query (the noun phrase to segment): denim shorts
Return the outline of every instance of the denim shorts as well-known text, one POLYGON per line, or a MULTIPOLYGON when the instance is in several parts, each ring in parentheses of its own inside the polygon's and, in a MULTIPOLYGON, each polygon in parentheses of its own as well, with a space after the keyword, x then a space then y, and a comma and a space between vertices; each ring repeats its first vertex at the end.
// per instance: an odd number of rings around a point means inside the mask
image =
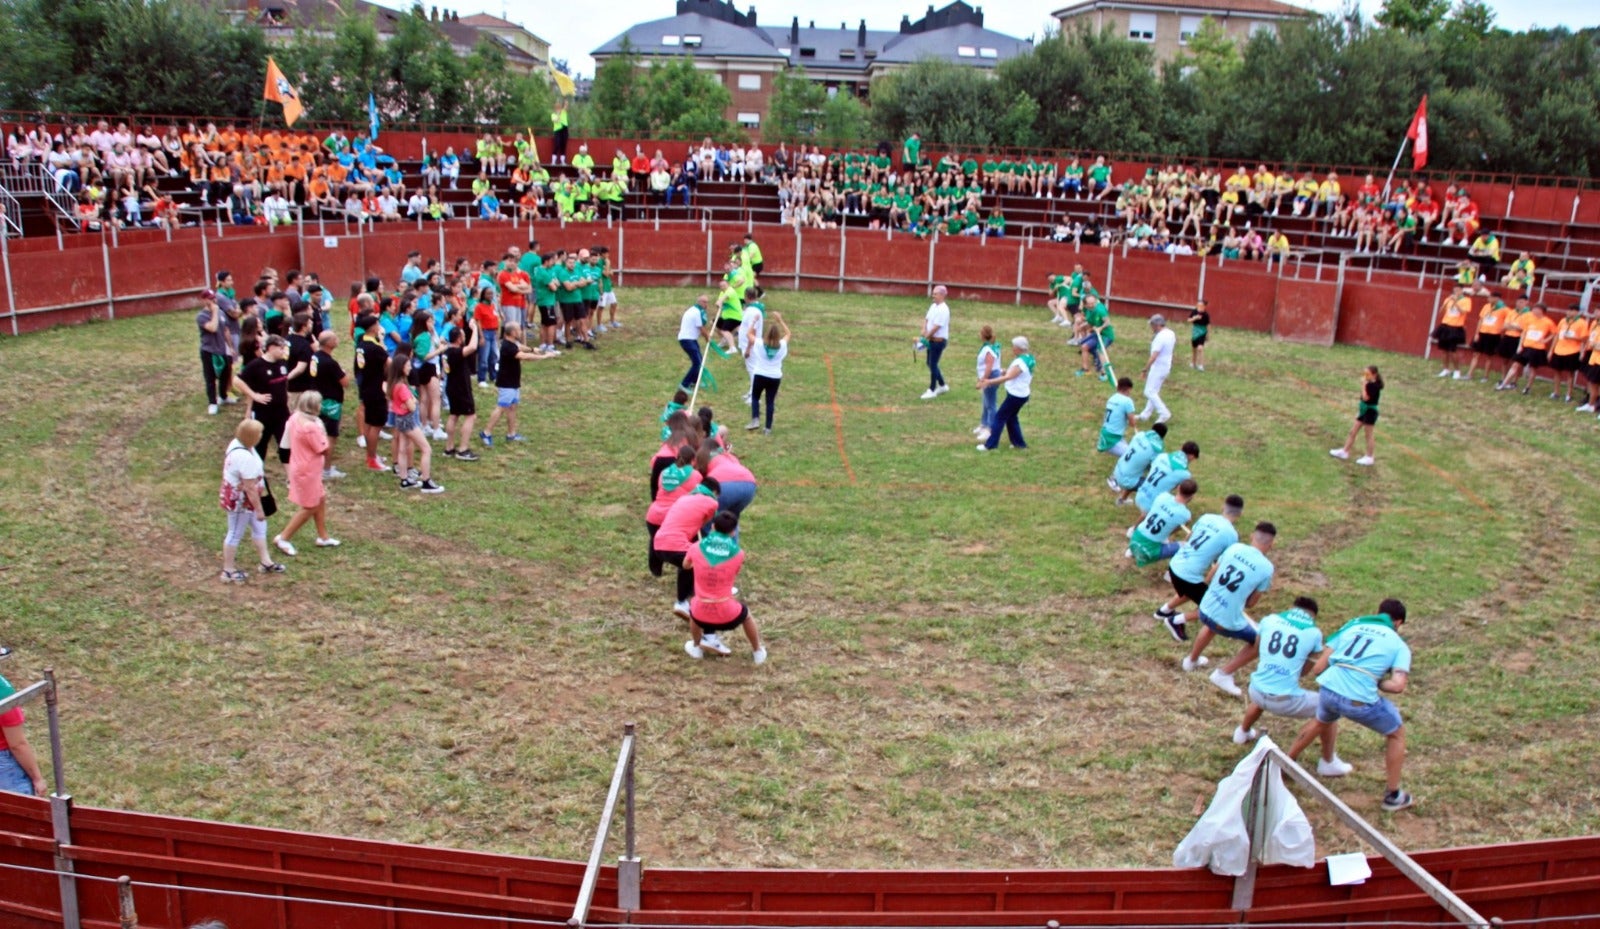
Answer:
POLYGON ((1319 695, 1315 692, 1298 689, 1293 694, 1281 695, 1265 695, 1252 686, 1247 689, 1250 701, 1267 712, 1278 716, 1302 719, 1309 719, 1316 715, 1319 705, 1319 695))
POLYGON ((421 428, 420 419, 420 415, 416 409, 408 413, 397 416, 395 420, 395 432, 404 433, 421 428))
POLYGON ((520 388, 506 388, 502 387, 497 389, 497 406, 504 408, 513 407, 519 405, 520 401, 520 388))
POLYGON ((0 750, 0 792, 8 792, 17 793, 27 796, 33 796, 32 781, 9 750, 0 750))
POLYGON ((1229 629, 1222 626, 1200 611, 1199 616, 1202 623, 1216 634, 1223 637, 1237 640, 1253 645, 1257 639, 1256 629, 1248 623, 1237 629, 1229 629))
POLYGON ((1381 696, 1376 703, 1358 703, 1324 687, 1320 692, 1320 701, 1316 716, 1319 722, 1326 724, 1345 718, 1385 736, 1392 734, 1402 726, 1402 719, 1398 710, 1391 701, 1381 696))

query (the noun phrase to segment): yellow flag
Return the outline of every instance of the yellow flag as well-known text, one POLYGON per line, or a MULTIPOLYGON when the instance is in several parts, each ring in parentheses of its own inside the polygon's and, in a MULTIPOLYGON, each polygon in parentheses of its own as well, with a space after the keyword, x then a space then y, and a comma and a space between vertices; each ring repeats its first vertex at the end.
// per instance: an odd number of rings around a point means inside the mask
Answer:
POLYGON ((303 108, 297 92, 287 80, 273 59, 269 57, 263 99, 281 104, 286 124, 291 127, 302 114, 303 108))
POLYGON ((550 73, 559 91, 563 96, 570 97, 574 96, 575 92, 575 85, 572 79, 567 75, 562 73, 551 66, 550 73))

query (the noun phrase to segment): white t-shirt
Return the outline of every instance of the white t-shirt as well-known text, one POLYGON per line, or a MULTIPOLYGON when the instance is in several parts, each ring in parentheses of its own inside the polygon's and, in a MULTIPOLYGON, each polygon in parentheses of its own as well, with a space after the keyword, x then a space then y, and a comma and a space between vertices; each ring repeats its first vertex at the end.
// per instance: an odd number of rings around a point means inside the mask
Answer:
POLYGON ((764 330, 765 324, 763 311, 759 308, 752 306, 745 306, 744 313, 736 338, 737 344, 741 352, 749 345, 752 340, 759 341, 764 330))
POLYGON ((1007 369, 1008 374, 1013 371, 1017 372, 1016 376, 1004 384, 1006 391, 1009 395, 1021 398, 1028 398, 1031 394, 1031 382, 1033 372, 1021 358, 1015 358, 1007 369))
POLYGON ((679 340, 699 341, 705 324, 705 312, 697 305, 692 305, 683 314, 678 335, 679 340))
POLYGON ((950 310, 947 304, 943 302, 938 302, 930 305, 925 317, 931 338, 948 339, 950 318, 950 310))
POLYGON ((1165 373, 1170 372, 1176 341, 1176 335, 1170 327, 1163 327, 1152 339, 1151 352, 1156 358, 1150 369, 1150 374, 1165 373))
POLYGON ((223 479, 231 487, 238 488, 244 480, 260 479, 264 472, 263 463, 254 448, 243 445, 238 439, 233 439, 226 450, 223 470, 223 479))
POLYGON ((976 369, 977 377, 981 379, 987 377, 1000 366, 1001 359, 996 347, 986 344, 980 348, 976 361, 976 369))
POLYGON ((780 380, 782 376, 782 364, 787 355, 788 347, 788 339, 781 339, 779 348, 769 356, 767 348, 764 342, 754 345, 751 349, 749 357, 749 369, 752 375, 759 375, 780 380))

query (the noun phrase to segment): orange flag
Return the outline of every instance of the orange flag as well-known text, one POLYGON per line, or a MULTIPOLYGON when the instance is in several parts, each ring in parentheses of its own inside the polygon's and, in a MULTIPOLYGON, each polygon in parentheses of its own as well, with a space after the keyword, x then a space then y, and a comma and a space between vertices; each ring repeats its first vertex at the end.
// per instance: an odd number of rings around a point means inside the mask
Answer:
POLYGON ((286 124, 291 127, 304 111, 297 92, 287 80, 273 59, 269 57, 263 99, 281 104, 286 124))

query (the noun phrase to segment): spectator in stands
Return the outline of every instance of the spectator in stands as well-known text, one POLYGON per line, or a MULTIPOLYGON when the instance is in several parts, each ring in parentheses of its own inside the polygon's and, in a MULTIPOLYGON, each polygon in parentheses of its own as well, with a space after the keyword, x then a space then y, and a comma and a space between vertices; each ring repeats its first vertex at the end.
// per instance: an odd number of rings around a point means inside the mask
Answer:
POLYGON ((438 164, 439 174, 449 181, 449 186, 452 190, 457 188, 460 171, 460 160, 453 147, 447 147, 446 151, 440 158, 438 164))
POLYGON ((593 179, 595 162, 593 158, 589 153, 587 144, 580 144, 578 151, 572 158, 571 163, 573 168, 577 170, 579 179, 585 181, 593 179))
POLYGON ((1519 253, 1518 257, 1512 264, 1504 282, 1505 287, 1513 291, 1525 291, 1531 287, 1536 271, 1536 263, 1529 253, 1525 251, 1519 253))
POLYGON ((1290 256, 1291 248, 1287 236, 1280 230, 1272 230, 1265 244, 1265 255, 1267 267, 1270 268, 1275 261, 1281 265, 1290 256))
POLYGON ((1470 244, 1468 254, 1477 264, 1479 279, 1486 282, 1493 280, 1501 251, 1500 242, 1492 229, 1484 229, 1470 244))
POLYGON ((751 180, 759 180, 771 182, 769 168, 761 149, 757 143, 752 142, 745 154, 745 167, 747 178, 751 180))
POLYGON ((667 206, 671 206, 677 197, 686 206, 690 205, 694 183, 692 170, 693 161, 686 164, 680 164, 676 166, 666 191, 665 202, 667 206))

